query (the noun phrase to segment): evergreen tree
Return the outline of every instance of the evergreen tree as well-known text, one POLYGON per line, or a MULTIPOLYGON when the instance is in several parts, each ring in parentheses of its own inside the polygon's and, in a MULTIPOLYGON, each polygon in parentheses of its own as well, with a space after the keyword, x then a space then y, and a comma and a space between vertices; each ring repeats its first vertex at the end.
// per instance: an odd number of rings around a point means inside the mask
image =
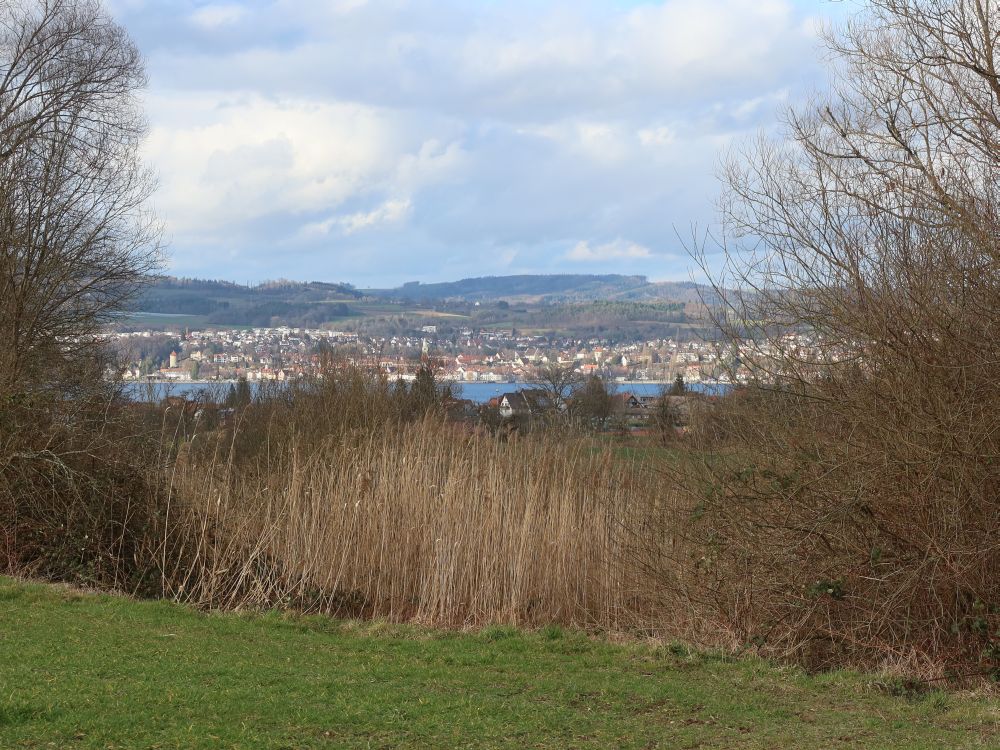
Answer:
POLYGON ((231 384, 224 403, 227 408, 236 408, 249 405, 252 401, 252 393, 248 383, 245 377, 240 377, 235 385, 231 384))
MULTIPOLYGON (((681 423, 681 415, 679 410, 672 400, 673 392, 678 385, 676 381, 670 390, 664 389, 659 398, 652 416, 652 422, 655 432, 662 443, 666 444, 678 437, 677 429, 681 423)), ((678 375, 678 380, 681 380, 681 387, 683 387, 683 382, 678 375)))
POLYGON ((605 381, 599 375, 591 375, 573 397, 574 412, 578 418, 596 429, 603 429, 612 415, 614 398, 605 381))
POLYGON ((429 366, 424 365, 417 371, 416 378, 410 389, 410 400, 416 415, 421 416, 430 410, 438 406, 440 402, 440 396, 433 372, 429 366))

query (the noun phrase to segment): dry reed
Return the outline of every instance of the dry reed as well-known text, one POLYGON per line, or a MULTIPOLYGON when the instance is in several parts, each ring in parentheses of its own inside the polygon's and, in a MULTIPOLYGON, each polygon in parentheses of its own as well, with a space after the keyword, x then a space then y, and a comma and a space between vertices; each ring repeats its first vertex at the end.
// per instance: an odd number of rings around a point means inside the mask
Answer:
POLYGON ((638 562, 633 530, 660 501, 657 485, 639 464, 623 460, 585 440, 519 439, 503 442, 463 431, 431 417, 415 424, 341 433, 316 445, 289 443, 275 471, 243 469, 233 460, 181 463, 175 473, 168 534, 175 564, 164 568, 164 587, 171 596, 203 606, 246 607, 289 605, 311 611, 459 626, 499 622, 523 625, 555 623, 621 631, 663 626, 663 617, 652 581, 638 562))

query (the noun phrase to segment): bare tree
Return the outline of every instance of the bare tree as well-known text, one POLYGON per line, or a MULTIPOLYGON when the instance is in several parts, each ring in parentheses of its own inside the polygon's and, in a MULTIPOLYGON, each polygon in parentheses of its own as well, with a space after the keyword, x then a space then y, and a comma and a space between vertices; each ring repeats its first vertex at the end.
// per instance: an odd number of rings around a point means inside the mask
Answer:
POLYGON ((124 30, 107 15, 97 0, 23 0, 0 5, 0 341, 0 395, 31 391, 47 384, 92 381, 99 329, 130 300, 158 259, 157 227, 144 208, 155 182, 138 157, 145 124, 137 95, 146 82, 141 55, 124 30))
POLYGON ((113 407, 114 387, 105 376, 111 360, 101 343, 101 328, 126 306, 158 259, 157 227, 144 208, 154 183, 138 156, 145 125, 137 96, 145 81, 142 59, 134 44, 96 0, 7 0, 0 4, 0 532, 12 543, 12 567, 55 577, 79 576, 134 588, 146 579, 142 570, 151 560, 141 552, 159 515, 158 443, 141 437, 154 429, 137 415, 113 407))
POLYGON ((704 466, 717 500, 706 515, 712 541, 732 566, 714 582, 711 597, 743 639, 823 661, 893 659, 921 666, 988 657, 996 615, 978 615, 1000 602, 996 570, 1000 568, 1000 504, 996 490, 1000 483, 1000 136, 1000 7, 992 0, 873 0, 846 27, 827 36, 833 58, 831 94, 788 114, 782 139, 761 138, 731 156, 724 171, 725 272, 716 279, 717 322, 727 334, 739 364, 754 376, 754 391, 714 414, 715 434, 728 436, 727 460, 704 466))
POLYGON ((536 368, 533 376, 530 381, 544 401, 545 412, 550 416, 554 417, 567 413, 569 401, 574 393, 582 384, 583 378, 572 363, 564 364, 553 361, 536 368))

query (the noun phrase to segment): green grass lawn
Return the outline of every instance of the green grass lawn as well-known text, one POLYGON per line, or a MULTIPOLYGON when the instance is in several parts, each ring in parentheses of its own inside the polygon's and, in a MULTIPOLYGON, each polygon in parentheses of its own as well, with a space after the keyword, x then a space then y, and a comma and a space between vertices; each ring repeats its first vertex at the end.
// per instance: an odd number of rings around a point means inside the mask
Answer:
POLYGON ((406 627, 279 615, 245 616, 201 613, 165 602, 140 602, 0 579, 0 748, 374 748, 503 747, 526 748, 945 748, 1000 747, 998 704, 987 696, 933 693, 914 698, 895 697, 873 686, 873 678, 843 673, 813 677, 755 660, 736 660, 689 653, 684 648, 610 644, 553 628, 530 634, 497 627, 478 634, 456 634, 406 627))

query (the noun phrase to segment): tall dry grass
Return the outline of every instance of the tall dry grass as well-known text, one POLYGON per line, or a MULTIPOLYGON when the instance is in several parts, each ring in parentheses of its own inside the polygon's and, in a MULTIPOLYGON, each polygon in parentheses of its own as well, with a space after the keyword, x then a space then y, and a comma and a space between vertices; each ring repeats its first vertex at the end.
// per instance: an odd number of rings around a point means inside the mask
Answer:
POLYGON ((287 455, 270 471, 258 464, 249 469, 230 457, 178 463, 173 478, 166 539, 173 565, 165 558, 164 589, 171 596, 203 606, 248 607, 291 605, 308 611, 458 626, 500 622, 523 625, 551 623, 621 630, 663 628, 663 603, 645 566, 638 564, 639 547, 632 530, 667 500, 642 466, 616 457, 586 440, 527 438, 504 442, 462 430, 430 416, 421 422, 381 429, 344 432, 315 445, 293 441, 282 447, 287 455))

